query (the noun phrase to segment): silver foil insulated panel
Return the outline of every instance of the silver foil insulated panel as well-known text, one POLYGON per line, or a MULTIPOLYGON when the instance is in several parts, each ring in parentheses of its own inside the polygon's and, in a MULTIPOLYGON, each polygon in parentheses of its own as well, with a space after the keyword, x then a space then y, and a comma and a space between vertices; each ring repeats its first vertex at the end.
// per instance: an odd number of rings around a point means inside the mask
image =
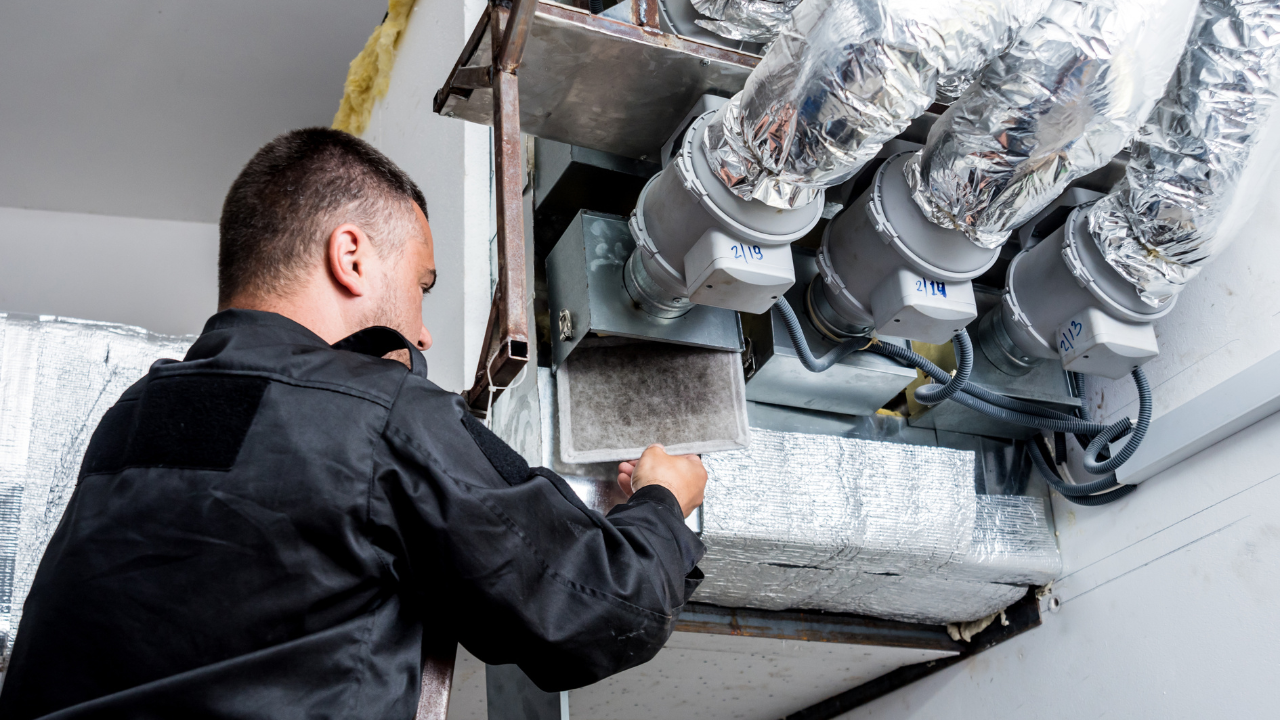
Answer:
POLYGON ((942 574, 951 579, 1031 585, 1043 585, 1058 577, 1062 568, 1062 561, 1046 516, 1046 504, 1042 498, 1022 496, 979 495, 971 543, 965 556, 942 570, 942 574))
POLYGON ((1254 152, 1274 110, 1280 78, 1280 7, 1273 1, 1202 0, 1187 48, 1166 91, 1139 132, 1123 183, 1089 210, 1090 230, 1108 263, 1134 284, 1145 301, 1158 306, 1172 297, 1232 239, 1221 229, 1229 214, 1247 215, 1255 202, 1236 202, 1242 180, 1250 161, 1269 167, 1275 161, 1272 152, 1254 152))
POLYGON ((885 0, 806 0, 797 7, 741 91, 726 107, 704 137, 709 164, 724 184, 744 199, 757 199, 780 209, 808 205, 823 189, 848 179, 934 101, 936 85, 955 88, 1015 40, 1022 29, 1039 19, 1049 0, 918 0, 910 3, 885 0))
POLYGON ((74 489, 81 462, 91 436, 103 414, 129 386, 142 377, 157 358, 182 358, 194 338, 178 338, 151 334, 140 328, 44 316, 38 317, 0 314, 0 671, 7 665, 24 601, 49 538, 57 526, 74 489))
POLYGON ((978 496, 974 492, 974 455, 968 451, 753 429, 751 446, 745 450, 704 455, 709 477, 703 509, 703 538, 708 553, 700 566, 707 576, 695 599, 716 604, 771 609, 800 608, 857 613, 907 621, 944 623, 982 618, 1022 597, 1026 584, 1047 582, 1060 572, 1060 561, 1040 499, 978 496))
POLYGON ((697 25, 728 39, 762 43, 771 42, 777 35, 781 27, 790 17, 796 6, 800 4, 801 0, 692 0, 693 8, 708 18, 694 20, 697 25))
POLYGON ((1070 182, 1104 165, 1126 145, 1161 95, 1179 57, 1196 7, 1194 0, 1053 0, 1042 18, 1026 30, 1009 50, 992 61, 932 128, 925 148, 904 168, 915 199, 925 215, 942 227, 960 230, 977 244, 988 249, 1003 244, 1011 230, 1030 219, 1061 193, 1070 182))

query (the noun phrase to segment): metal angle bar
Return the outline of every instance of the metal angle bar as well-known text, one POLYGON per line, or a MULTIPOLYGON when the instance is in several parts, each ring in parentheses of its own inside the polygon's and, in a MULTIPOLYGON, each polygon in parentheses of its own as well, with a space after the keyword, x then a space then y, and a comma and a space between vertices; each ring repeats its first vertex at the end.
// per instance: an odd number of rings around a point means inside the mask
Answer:
POLYGON ((450 94, 458 94, 469 98, 471 89, 455 84, 455 79, 459 73, 475 54, 488 29, 490 14, 486 12, 481 17, 462 50, 443 86, 436 93, 433 103, 433 111, 438 114, 442 112, 450 94))
POLYGON ((810 642, 825 642, 909 648, 961 653, 968 647, 952 640, 942 626, 901 622, 849 614, 785 611, 768 611, 738 608, 728 608, 702 603, 688 603, 676 620, 674 630, 680 632, 774 638, 810 642))
POLYGON ((491 88, 493 69, 490 65, 489 67, 467 67, 458 69, 451 82, 453 87, 470 89, 491 88))
POLYGON ((1040 625, 1041 619, 1035 588, 1030 588, 1026 596, 1005 610, 1006 626, 998 620, 973 637, 963 652, 953 656, 902 667, 795 713, 786 716, 781 720, 829 720, 951 666, 1040 625))
POLYGON ((494 55, 494 69, 501 72, 515 73, 520 65, 537 8, 537 0, 513 0, 502 40, 494 55))

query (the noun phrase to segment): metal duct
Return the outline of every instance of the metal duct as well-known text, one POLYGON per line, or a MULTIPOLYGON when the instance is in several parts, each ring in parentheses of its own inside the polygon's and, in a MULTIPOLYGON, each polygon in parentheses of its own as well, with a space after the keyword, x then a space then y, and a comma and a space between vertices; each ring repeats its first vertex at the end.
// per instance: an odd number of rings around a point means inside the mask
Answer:
POLYGON ((1011 43, 1021 30, 1039 18, 1049 0, 920 0, 908 3, 885 0, 807 0, 797 8, 741 91, 707 132, 705 147, 712 168, 726 186, 743 199, 757 199, 777 208, 795 208, 811 202, 823 189, 848 179, 934 101, 935 85, 971 75, 1011 43))
POLYGON ((942 623, 977 619, 1003 608, 1025 594, 1025 583, 1046 583, 1060 572, 1061 562, 1039 498, 976 496, 973 489, 974 455, 967 451, 752 429, 752 445, 745 450, 703 456, 709 477, 703 509, 703 538, 708 553, 700 565, 707 576, 696 597, 717 604, 771 609, 804 608, 858 613, 899 620, 942 623))
MULTIPOLYGON (((1123 182, 1089 211, 1089 229, 1108 263, 1136 286, 1144 301, 1156 307, 1170 299, 1232 239, 1220 231, 1227 212, 1246 214, 1252 206, 1233 205, 1235 191, 1274 105, 1280 76, 1280 9, 1274 1, 1202 0, 1188 46, 1165 94, 1140 130, 1123 182)), ((1263 154, 1256 162, 1270 164, 1274 159, 1263 154)))
POLYGON ((1061 193, 1068 183, 1102 166, 1124 147, 1162 94, 1179 56, 1195 13, 1195 0, 1054 0, 1042 18, 1024 32, 1012 48, 991 62, 932 128, 927 145, 905 168, 917 204, 931 220, 942 227, 960 230, 981 247, 996 248, 1006 240, 1010 231, 1030 219, 1061 193))
POLYGON ((49 538, 57 526, 75 487, 81 461, 91 436, 103 414, 129 386, 144 375, 154 361, 162 357, 181 358, 195 338, 159 336, 135 327, 43 316, 0 315, 0 672, 7 666, 24 601, 49 538))
POLYGON ((729 39, 763 43, 771 42, 778 34, 781 27, 789 18, 801 0, 692 0, 693 9, 712 19, 695 19, 697 25, 729 39))

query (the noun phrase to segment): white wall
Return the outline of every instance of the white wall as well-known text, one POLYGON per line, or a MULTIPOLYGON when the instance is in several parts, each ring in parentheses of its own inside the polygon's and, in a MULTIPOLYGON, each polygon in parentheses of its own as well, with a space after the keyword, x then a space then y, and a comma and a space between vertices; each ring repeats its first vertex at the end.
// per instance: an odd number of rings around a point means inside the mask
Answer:
POLYGON ((217 225, 210 224, 8 208, 0 208, 0 312, 50 314, 135 325, 164 334, 199 334, 206 319, 216 311, 217 225))
POLYGON ((477 365, 490 304, 490 273, 489 240, 493 233, 490 217, 491 194, 490 129, 437 115, 431 110, 434 94, 443 84, 486 4, 483 0, 418 0, 400 44, 387 95, 378 102, 363 137, 391 157, 420 185, 428 202, 438 273, 437 287, 423 302, 424 318, 435 342, 426 355, 431 379, 445 389, 459 391, 469 388, 477 365))
MULTIPOLYGON (((1264 420, 1142 484, 1128 499, 1098 509, 1075 506, 1054 495, 1054 512, 1065 571, 1053 590, 1062 603, 1059 612, 1046 614, 1043 626, 956 666, 843 716, 849 718, 1156 718, 1275 718, 1280 700, 1280 625, 1274 609, 1280 588, 1280 414, 1264 420)), ((1182 293, 1177 306, 1158 326, 1162 356, 1145 367, 1152 384, 1157 417, 1280 349, 1280 202, 1272 189, 1231 246, 1182 293)), ((1090 402, 1104 420, 1136 412, 1136 393, 1128 379, 1090 387, 1090 402)))

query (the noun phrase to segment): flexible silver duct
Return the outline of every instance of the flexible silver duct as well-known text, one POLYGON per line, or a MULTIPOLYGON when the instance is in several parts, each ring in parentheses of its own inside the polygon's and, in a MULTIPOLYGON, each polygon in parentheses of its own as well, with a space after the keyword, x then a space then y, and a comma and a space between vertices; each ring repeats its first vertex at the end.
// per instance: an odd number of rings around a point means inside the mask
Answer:
POLYGON ((23 605, 43 552, 74 490, 82 458, 92 434, 106 409, 159 358, 182 358, 194 338, 155 335, 135 327, 51 317, 0 315, 0 672, 6 667, 23 605))
POLYGON ((857 613, 907 621, 937 623, 974 620, 1002 609, 1025 594, 1027 584, 1045 584, 1061 571, 1061 562, 1040 498, 977 496, 973 490, 974 456, 967 451, 752 429, 752 445, 745 450, 704 455, 709 477, 703 509, 703 538, 708 553, 700 565, 707 577, 694 598, 724 605, 769 609, 804 608, 857 613))
POLYGON ((960 230, 981 247, 994 248, 1006 241, 1010 230, 1030 219, 1061 193, 1070 182, 1104 165, 1125 146, 1161 95, 1177 61, 1195 13, 1195 0, 1054 0, 1042 18, 1024 32, 1011 49, 991 62, 932 128, 927 145, 905 168, 914 198, 927 217, 940 226, 960 230))
POLYGON ((726 105, 720 121, 707 130, 705 148, 712 168, 724 184, 743 199, 757 199, 777 208, 795 208, 809 203, 824 189, 848 178, 933 102, 936 85, 972 75, 1006 47, 1045 10, 1048 0, 919 0, 911 3, 888 0, 806 0, 795 11, 747 82, 746 87, 726 105))
POLYGON ((1280 77, 1280 7, 1272 0, 1203 0, 1188 47, 1165 94, 1138 134, 1124 182, 1089 210, 1089 229, 1108 263, 1138 288, 1140 296, 1151 305, 1158 306, 1178 293, 1232 238, 1220 231, 1228 211, 1241 216, 1251 209, 1235 203, 1235 193, 1252 155, 1258 163, 1272 164, 1274 158, 1252 154, 1275 104, 1280 77))
POLYGON ((781 27, 790 17, 796 6, 800 4, 801 0, 692 0, 693 8, 710 19, 695 19, 697 25, 729 39, 764 43, 771 42, 778 34, 781 27))

